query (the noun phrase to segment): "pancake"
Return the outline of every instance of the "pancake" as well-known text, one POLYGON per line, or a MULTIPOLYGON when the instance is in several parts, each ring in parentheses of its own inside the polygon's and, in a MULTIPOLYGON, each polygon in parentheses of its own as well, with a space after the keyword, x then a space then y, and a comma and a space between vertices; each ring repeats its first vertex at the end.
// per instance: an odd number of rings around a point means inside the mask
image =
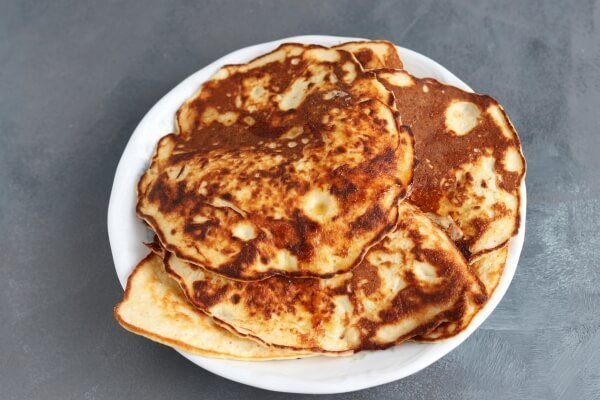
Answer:
POLYGON ((165 273, 162 260, 158 255, 150 254, 140 262, 129 278, 123 300, 115 308, 115 318, 127 330, 155 341, 187 352, 203 356, 247 360, 263 360, 296 358, 310 356, 310 353, 270 347, 233 334, 214 323, 212 319, 192 306, 187 300, 178 284, 165 273))
POLYGON ((372 73, 364 72, 354 57, 346 51, 294 44, 288 44, 247 64, 223 67, 194 97, 186 102, 178 112, 179 133, 165 136, 159 141, 151 165, 139 182, 137 212, 153 229, 166 249, 182 259, 232 279, 259 280, 273 275, 329 277, 350 270, 360 262, 367 250, 394 228, 397 218, 396 202, 407 194, 413 171, 413 144, 411 130, 397 125, 397 115, 392 107, 393 96, 372 73))
MULTIPOLYGON (((481 255, 474 261, 470 265, 474 273, 483 284, 489 299, 498 285, 501 276, 504 269, 508 253, 508 246, 503 247, 481 255)), ((443 323, 430 332, 415 338, 418 341, 438 341, 452 337, 463 331, 470 323, 474 317, 484 305, 471 301, 467 301, 464 309, 459 318, 455 321, 443 323)))
POLYGON ((455 87, 443 84, 431 78, 418 79, 403 71, 381 70, 376 74, 387 88, 394 92, 402 123, 410 126, 415 136, 415 152, 418 163, 415 169, 413 188, 407 201, 417 206, 446 228, 452 238, 468 260, 473 260, 479 255, 504 246, 518 231, 519 221, 520 186, 525 173, 525 163, 517 133, 499 103, 489 96, 466 92, 455 87))
POLYGON ((377 40, 365 41, 347 42, 332 48, 344 50, 350 52, 354 55, 365 70, 371 70, 385 68, 402 69, 403 65, 397 52, 395 45, 389 41, 377 40))
POLYGON ((466 264, 461 254, 443 231, 414 207, 406 203, 400 203, 397 228, 369 251, 362 263, 352 271, 329 279, 272 277, 261 281, 251 282, 232 281, 183 261, 172 255, 166 255, 165 264, 167 272, 179 282, 192 303, 229 329, 239 334, 254 337, 266 343, 302 350, 327 353, 343 353, 386 348, 420 334, 426 333, 443 322, 459 320, 467 304, 482 304, 486 299, 485 290, 466 264))

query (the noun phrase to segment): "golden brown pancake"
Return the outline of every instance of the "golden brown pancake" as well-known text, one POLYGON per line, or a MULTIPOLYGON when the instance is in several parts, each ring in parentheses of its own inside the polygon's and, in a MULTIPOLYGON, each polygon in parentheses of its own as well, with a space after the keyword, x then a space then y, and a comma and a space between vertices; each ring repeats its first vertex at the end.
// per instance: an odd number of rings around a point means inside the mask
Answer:
POLYGON ((501 106, 492 97, 464 91, 429 78, 418 79, 403 71, 383 70, 377 72, 379 79, 395 94, 397 107, 403 123, 411 126, 415 137, 415 150, 418 163, 415 172, 413 187, 408 200, 433 217, 440 225, 445 226, 455 242, 469 260, 484 253, 504 246, 519 229, 520 186, 525 173, 525 164, 518 136, 501 106))
MULTIPOLYGON (((414 184, 409 200, 431 216, 446 229, 469 260, 491 250, 503 247, 519 228, 520 185, 525 173, 525 164, 518 135, 501 105, 491 97, 465 91, 430 78, 420 79, 398 69, 396 61, 391 61, 375 72, 387 88, 393 91, 402 122, 410 126, 415 137, 416 157, 419 162, 415 169, 414 184)), ((381 64, 373 61, 375 57, 363 57, 364 66, 381 64)), ((360 59, 360 50, 352 45, 345 48, 360 59)))
POLYGON ((412 177, 413 161, 412 135, 407 128, 398 126, 391 93, 370 73, 364 72, 354 57, 346 51, 294 44, 288 44, 247 64, 223 67, 194 97, 186 102, 178 112, 179 133, 165 136, 159 142, 150 167, 141 179, 138 188, 138 213, 155 231, 166 249, 182 259, 232 279, 245 280, 263 279, 273 275, 329 277, 349 270, 359 263, 368 249, 394 228, 397 218, 396 202, 405 195, 412 177))
POLYGON ((441 229, 411 205, 402 202, 399 207, 399 225, 393 232, 369 251, 362 263, 352 271, 329 279, 273 277, 261 281, 249 282, 232 281, 180 260, 168 254, 165 261, 167 272, 180 282, 190 301, 233 332, 254 337, 269 344, 318 352, 354 352, 362 350, 386 348, 419 334, 426 333, 443 322, 459 320, 467 304, 482 304, 486 299, 485 290, 466 264, 461 254, 441 229))
POLYGON ((371 41, 363 41, 347 42, 334 47, 335 49, 339 49, 351 52, 357 59, 365 70, 371 70, 385 68, 402 69, 403 66, 394 44, 388 41, 378 40, 371 41))
POLYGON ((114 315, 118 322, 127 330, 155 341, 191 353, 209 357, 252 360, 288 359, 310 356, 310 353, 270 347, 252 340, 235 335, 219 326, 208 316, 190 304, 178 284, 165 273, 162 260, 158 255, 150 254, 141 261, 129 277, 123 300, 115 308, 114 315))

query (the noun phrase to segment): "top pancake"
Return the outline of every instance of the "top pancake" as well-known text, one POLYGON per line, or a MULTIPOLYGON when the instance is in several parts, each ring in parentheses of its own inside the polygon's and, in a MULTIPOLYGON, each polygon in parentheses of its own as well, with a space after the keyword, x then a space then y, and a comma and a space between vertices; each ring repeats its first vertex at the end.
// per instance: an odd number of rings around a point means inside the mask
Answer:
POLYGON ((346 352, 386 348, 416 335, 428 332, 441 323, 458 320, 466 311, 466 304, 482 305, 486 298, 484 288, 469 268, 461 254, 441 229, 414 207, 405 202, 399 205, 399 222, 397 228, 369 251, 362 263, 350 272, 327 279, 290 279, 278 276, 255 282, 238 282, 226 279, 168 255, 165 264, 168 273, 178 280, 192 303, 234 332, 257 338, 266 343, 298 349, 306 349, 316 352, 346 352))
POLYGON ((503 246, 518 231, 519 221, 520 186, 525 172, 525 163, 517 133, 500 105, 492 97, 464 91, 429 78, 418 79, 403 71, 379 70, 376 76, 395 94, 397 107, 403 124, 409 125, 415 136, 415 153, 418 160, 409 201, 427 213, 447 230, 468 259, 503 246))
POLYGON ((177 116, 179 132, 160 139, 150 167, 141 179, 138 188, 138 213, 156 232, 165 248, 181 258, 233 279, 246 280, 263 279, 275 274, 328 277, 349 270, 359 263, 366 251, 394 227, 397 217, 396 202, 405 195, 412 178, 413 162, 413 137, 407 128, 398 127, 392 94, 371 73, 365 72, 349 52, 315 46, 288 44, 247 64, 224 67, 181 107, 177 116))

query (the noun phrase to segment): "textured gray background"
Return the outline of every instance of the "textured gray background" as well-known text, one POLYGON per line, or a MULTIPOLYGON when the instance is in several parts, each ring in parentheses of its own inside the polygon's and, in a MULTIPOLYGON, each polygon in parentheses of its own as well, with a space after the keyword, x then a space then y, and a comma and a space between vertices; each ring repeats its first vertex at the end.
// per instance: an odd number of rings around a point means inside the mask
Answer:
POLYGON ((123 294, 113 269, 106 228, 106 211, 113 175, 122 150, 139 120, 158 99, 182 79, 213 60, 240 47, 292 35, 311 33, 385 38, 429 56, 443 64, 477 90, 494 95, 502 102, 520 133, 529 166, 527 179, 529 203, 526 240, 517 274, 506 296, 492 316, 459 348, 429 368, 402 381, 338 397, 356 399, 406 398, 411 399, 600 399, 600 272, 598 258, 600 222, 600 3, 592 1, 520 1, 486 5, 463 1, 349 2, 256 2, 244 5, 233 1, 196 2, 118 1, 103 2, 22 0, 0 4, 0 301, 0 399, 223 398, 283 398, 288 395, 263 391, 227 381, 195 366, 171 350, 125 332, 113 321, 112 308, 123 294))

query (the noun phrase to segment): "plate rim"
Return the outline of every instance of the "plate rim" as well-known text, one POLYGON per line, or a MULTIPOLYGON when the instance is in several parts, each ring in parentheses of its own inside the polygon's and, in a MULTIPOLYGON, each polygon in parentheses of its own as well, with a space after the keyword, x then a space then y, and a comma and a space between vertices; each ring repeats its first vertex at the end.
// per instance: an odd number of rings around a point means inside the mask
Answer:
MULTIPOLYGON (((174 349, 195 364, 224 378, 258 388, 280 392, 314 394, 328 394, 349 392, 368 388, 405 378, 425 368, 443 357, 464 342, 492 313, 506 293, 516 271, 525 236, 526 210, 527 195, 524 178, 521 186, 520 223, 518 234, 511 239, 506 264, 498 286, 492 296, 466 329, 455 337, 436 343, 423 345, 440 347, 436 354, 426 354, 400 370, 389 371, 385 373, 376 371, 363 372, 344 377, 343 382, 338 377, 333 384, 329 381, 308 381, 297 378, 274 376, 258 378, 255 374, 249 373, 240 374, 238 370, 229 368, 230 361, 193 355, 177 349, 174 349)), ((241 48, 225 55, 188 76, 156 102, 139 122, 129 139, 119 160, 113 181, 108 207, 107 220, 108 234, 113 261, 120 284, 124 289, 127 277, 136 264, 124 267, 117 251, 118 230, 121 220, 119 215, 123 205, 118 202, 127 163, 133 156, 144 157, 135 153, 136 139, 147 122, 160 107, 183 88, 190 85, 196 76, 210 70, 215 70, 230 59, 245 53, 252 53, 259 49, 264 52, 285 42, 315 43, 329 46, 349 41, 366 40, 362 38, 321 35, 303 35, 284 38, 241 48)), ((433 67, 443 76, 443 82, 473 92, 467 84, 439 63, 417 52, 400 46, 396 46, 401 55, 407 55, 433 67)), ((250 363, 247 361, 232 361, 236 363, 250 363)), ((281 362, 279 361, 262 361, 266 362, 281 362)))

